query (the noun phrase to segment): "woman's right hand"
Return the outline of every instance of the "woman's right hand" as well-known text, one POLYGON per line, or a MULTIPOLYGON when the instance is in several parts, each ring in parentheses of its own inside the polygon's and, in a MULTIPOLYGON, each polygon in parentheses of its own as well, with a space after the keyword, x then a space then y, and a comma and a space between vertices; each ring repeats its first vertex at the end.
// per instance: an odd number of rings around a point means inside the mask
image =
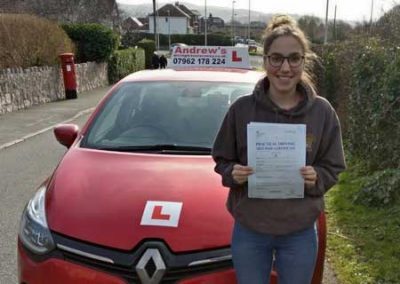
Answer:
POLYGON ((243 183, 247 182, 248 178, 249 175, 253 174, 253 170, 252 168, 248 166, 245 166, 238 164, 233 165, 232 176, 235 182, 239 184, 243 184, 243 183))

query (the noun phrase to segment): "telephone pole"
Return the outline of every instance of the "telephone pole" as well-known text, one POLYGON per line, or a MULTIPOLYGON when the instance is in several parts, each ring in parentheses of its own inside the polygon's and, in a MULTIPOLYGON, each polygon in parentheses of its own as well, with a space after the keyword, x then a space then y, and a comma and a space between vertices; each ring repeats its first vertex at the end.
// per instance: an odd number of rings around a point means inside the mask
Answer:
POLYGON ((328 40, 328 14, 329 4, 329 0, 327 0, 326 9, 325 27, 325 31, 324 44, 327 44, 328 40))
POLYGON ((334 40, 336 43, 337 38, 337 34, 336 21, 337 5, 335 5, 334 16, 334 25, 333 23, 334 31, 334 40))
POLYGON ((251 8, 250 4, 251 0, 249 0, 249 4, 248 15, 248 32, 247 39, 250 39, 251 38, 250 27, 251 26, 250 15, 251 11, 250 13, 250 6, 251 8))
POLYGON ((155 47, 157 50, 158 44, 157 31, 156 24, 157 26, 156 15, 156 0, 151 1, 153 2, 153 19, 154 29, 155 43, 155 47))
POLYGON ((207 0, 205 0, 205 7, 204 22, 204 30, 205 28, 204 32, 205 30, 204 35, 205 37, 204 42, 205 44, 203 45, 207 46, 207 27, 208 23, 207 10, 207 0))
POLYGON ((371 0, 371 4, 370 19, 370 34, 372 34, 372 31, 373 17, 374 1, 375 0, 371 0))
POLYGON ((234 19, 235 14, 234 9, 234 4, 237 2, 234 0, 232 2, 232 24, 231 22, 232 26, 231 25, 232 32, 231 30, 232 34, 232 46, 236 45, 235 44, 235 32, 234 28, 235 29, 234 25, 235 17, 234 19))

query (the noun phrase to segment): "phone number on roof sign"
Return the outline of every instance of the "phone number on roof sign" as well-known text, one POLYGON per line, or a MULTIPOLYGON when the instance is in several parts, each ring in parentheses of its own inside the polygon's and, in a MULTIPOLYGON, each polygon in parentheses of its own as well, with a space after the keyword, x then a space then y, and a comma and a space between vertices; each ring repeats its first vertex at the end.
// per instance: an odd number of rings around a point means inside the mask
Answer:
POLYGON ((226 64, 225 58, 200 58, 186 57, 182 58, 177 57, 173 58, 173 64, 194 65, 222 65, 226 64))

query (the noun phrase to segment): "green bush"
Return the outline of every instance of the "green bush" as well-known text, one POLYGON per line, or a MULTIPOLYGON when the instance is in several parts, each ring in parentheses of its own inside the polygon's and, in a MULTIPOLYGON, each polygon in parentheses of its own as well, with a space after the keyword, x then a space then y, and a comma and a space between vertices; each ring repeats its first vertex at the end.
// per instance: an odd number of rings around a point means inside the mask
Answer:
POLYGON ((364 182, 361 189, 358 193, 355 198, 355 202, 359 204, 365 205, 371 207, 381 207, 385 206, 392 205, 400 201, 400 169, 387 169, 375 173, 371 176, 367 177, 364 182))
POLYGON ((137 43, 137 46, 145 50, 145 67, 148 69, 150 69, 152 64, 151 62, 152 56, 155 50, 155 42, 152 40, 147 39, 143 39, 137 43))
POLYGON ((400 131, 400 75, 400 49, 391 45, 385 45, 386 42, 373 37, 367 38, 356 37, 351 41, 334 45, 322 46, 316 49, 321 58, 324 68, 318 84, 319 90, 322 95, 328 98, 337 109, 339 116, 344 127, 344 140, 346 148, 347 160, 359 168, 358 174, 372 176, 376 171, 378 176, 371 185, 366 185, 360 194, 357 200, 365 204, 373 206, 386 204, 391 197, 387 197, 395 191, 400 191, 400 183, 394 183, 390 189, 384 174, 381 178, 379 173, 387 169, 395 169, 400 167, 400 149, 398 139, 400 131))
POLYGON ((378 34, 381 38, 390 44, 398 45, 400 42, 400 5, 396 5, 391 9, 384 14, 376 23, 375 27, 373 29, 374 32, 378 34))
POLYGON ((339 72, 337 64, 338 59, 337 58, 333 52, 328 52, 324 58, 323 59, 324 64, 325 68, 325 74, 326 78, 325 82, 326 94, 326 98, 330 101, 334 108, 337 108, 340 97, 341 94, 337 92, 338 88, 339 78, 339 72))
POLYGON ((124 34, 123 34, 121 38, 121 45, 126 48, 130 47, 134 47, 138 45, 139 42, 144 39, 149 39, 153 40, 154 38, 155 37, 150 34, 141 33, 133 32, 128 32, 124 34))
POLYGON ((33 66, 37 66, 54 65, 59 64, 59 54, 67 52, 73 52, 74 48, 72 42, 62 28, 55 23, 35 16, 20 14, 0 14, 0 69, 16 67, 20 67, 25 68, 33 66))
POLYGON ((316 64, 314 72, 316 75, 317 87, 320 95, 328 99, 336 110, 339 117, 344 135, 346 138, 348 135, 348 121, 349 111, 348 109, 349 99, 352 89, 353 72, 352 67, 358 54, 360 49, 365 40, 356 37, 354 41, 341 42, 337 44, 319 45, 314 45, 313 49, 320 58, 319 64, 316 64))
POLYGON ((118 81, 131 73, 141 70, 145 68, 145 54, 143 49, 137 48, 130 48, 128 49, 115 51, 110 58, 108 62, 108 73, 109 83, 112 84, 118 81))
POLYGON ((398 75, 400 72, 400 50, 383 47, 380 42, 375 40, 361 49, 353 67, 353 91, 350 96, 349 105, 350 116, 349 119, 349 136, 352 154, 359 160, 363 162, 367 173, 386 169, 387 168, 396 168, 400 167, 400 149, 398 139, 398 133, 400 133, 400 80, 398 75))
POLYGON ((90 23, 92 24, 70 24, 62 25, 63 28, 74 42, 77 48, 76 61, 79 62, 95 61, 100 62, 106 61, 111 55, 114 50, 118 48, 119 42, 118 36, 111 29, 99 24, 90 23))

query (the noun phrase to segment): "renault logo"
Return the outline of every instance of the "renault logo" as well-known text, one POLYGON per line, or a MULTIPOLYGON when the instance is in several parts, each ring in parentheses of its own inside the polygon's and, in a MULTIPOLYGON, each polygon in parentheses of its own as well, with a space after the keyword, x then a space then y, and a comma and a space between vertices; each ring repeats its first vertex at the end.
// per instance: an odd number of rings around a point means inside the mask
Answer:
POLYGON ((147 249, 140 259, 136 267, 136 271, 140 280, 142 284, 159 284, 166 270, 166 266, 158 249, 151 248, 153 249, 147 249))

